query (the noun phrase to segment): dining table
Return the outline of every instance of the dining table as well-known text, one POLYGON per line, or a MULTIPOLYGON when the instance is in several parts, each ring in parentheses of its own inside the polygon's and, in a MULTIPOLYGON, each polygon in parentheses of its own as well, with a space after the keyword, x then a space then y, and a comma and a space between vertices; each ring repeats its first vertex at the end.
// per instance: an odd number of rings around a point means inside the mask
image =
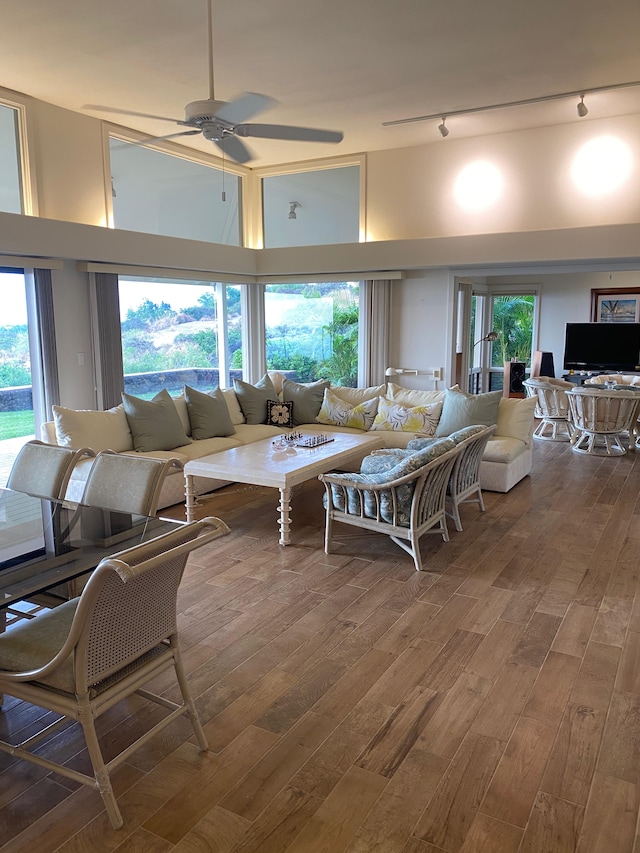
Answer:
POLYGON ((137 516, 60 500, 46 500, 5 488, 0 488, 0 609, 9 607, 17 602, 45 595, 51 604, 61 603, 69 597, 70 582, 91 572, 102 559, 173 529, 184 522, 157 517, 137 516))

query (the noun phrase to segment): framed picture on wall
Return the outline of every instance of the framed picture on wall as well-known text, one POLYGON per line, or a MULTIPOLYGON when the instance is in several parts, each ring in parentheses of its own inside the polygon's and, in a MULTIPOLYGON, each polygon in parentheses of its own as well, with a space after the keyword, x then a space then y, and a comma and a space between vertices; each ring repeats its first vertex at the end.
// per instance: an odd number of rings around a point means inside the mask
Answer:
POLYGON ((591 321, 602 323, 629 323, 640 322, 640 287, 636 288, 591 289, 591 321))

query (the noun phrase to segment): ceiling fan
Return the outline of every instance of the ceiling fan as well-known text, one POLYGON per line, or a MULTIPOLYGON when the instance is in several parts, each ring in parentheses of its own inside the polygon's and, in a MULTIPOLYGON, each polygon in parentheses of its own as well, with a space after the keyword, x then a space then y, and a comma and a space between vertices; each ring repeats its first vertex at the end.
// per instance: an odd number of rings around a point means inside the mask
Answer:
POLYGON ((209 79, 209 99, 187 103, 184 120, 97 105, 85 105, 85 108, 172 122, 191 129, 147 140, 146 143, 202 133, 204 137, 217 145, 224 154, 236 162, 243 164, 253 159, 252 153, 240 137, 268 138, 282 140, 337 143, 343 139, 343 132, 285 125, 245 123, 249 119, 278 103, 272 98, 258 93, 245 93, 229 102, 216 100, 214 88, 213 39, 213 0, 207 0, 209 79))

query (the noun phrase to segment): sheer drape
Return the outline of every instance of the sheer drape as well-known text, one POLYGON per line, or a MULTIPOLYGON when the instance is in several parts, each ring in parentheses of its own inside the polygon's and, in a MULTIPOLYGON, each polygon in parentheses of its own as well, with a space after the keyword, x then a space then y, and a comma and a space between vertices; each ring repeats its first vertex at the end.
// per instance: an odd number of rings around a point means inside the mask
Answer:
POLYGON ((361 285, 359 331, 358 372, 358 387, 364 387, 385 383, 385 370, 388 365, 391 315, 391 280, 364 280, 361 285))

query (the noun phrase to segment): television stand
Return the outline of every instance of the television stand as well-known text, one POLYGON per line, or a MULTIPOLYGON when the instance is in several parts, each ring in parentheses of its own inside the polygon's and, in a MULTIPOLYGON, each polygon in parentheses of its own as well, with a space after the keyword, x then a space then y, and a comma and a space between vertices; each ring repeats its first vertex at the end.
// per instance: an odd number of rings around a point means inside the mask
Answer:
POLYGON ((600 375, 600 372, 594 371, 589 372, 591 373, 578 373, 580 372, 563 374, 562 377, 563 380, 570 382, 578 386, 582 385, 589 379, 596 375, 600 375))

